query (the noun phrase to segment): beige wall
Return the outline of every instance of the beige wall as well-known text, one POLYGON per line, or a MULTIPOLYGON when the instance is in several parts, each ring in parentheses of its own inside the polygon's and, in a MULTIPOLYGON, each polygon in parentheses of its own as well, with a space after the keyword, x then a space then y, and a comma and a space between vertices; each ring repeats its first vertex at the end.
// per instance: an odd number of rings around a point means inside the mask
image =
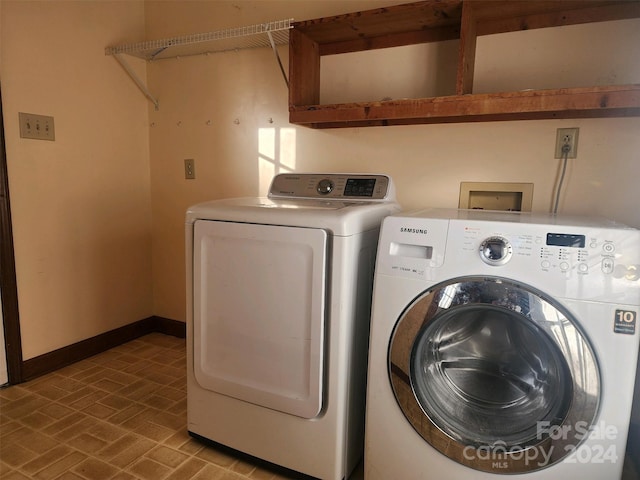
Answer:
MULTIPOLYGON (((233 27, 292 17, 298 20, 405 2, 401 1, 129 1, 0 1, 0 72, 2 80, 24 354, 27 359, 153 314, 184 321, 184 212, 189 204, 216 198, 264 193, 274 171, 370 171, 390 173, 396 181, 400 202, 408 209, 430 206, 456 207, 460 181, 513 181, 534 183, 534 210, 548 211, 559 164, 553 157, 556 127, 580 127, 579 158, 570 164, 560 211, 604 215, 640 227, 637 186, 640 169, 640 118, 531 121, 327 130, 313 130, 288 124, 287 91, 272 52, 266 49, 145 63, 130 60, 159 99, 161 108, 156 112, 113 58, 102 54, 106 45, 233 27), (19 110, 55 116, 56 143, 19 139, 17 120, 19 110), (184 180, 184 158, 195 158, 197 180, 184 180)), ((552 31, 526 32, 537 37, 484 38, 479 42, 477 84, 484 91, 531 88, 553 81, 599 83, 640 81, 639 35, 638 20, 566 29, 569 37, 558 39, 552 31), (577 45, 574 63, 548 59, 559 41, 577 45), (580 55, 585 51, 598 55, 594 61, 580 55), (592 38, 598 38, 598 49, 591 48, 592 38)), ((373 60, 331 58, 323 67, 323 96, 364 95, 362 99, 413 94, 416 89, 446 93, 455 70, 455 42, 406 53, 389 50, 373 60), (370 73, 369 67, 380 64, 384 67, 370 73)), ((287 47, 279 48, 286 67, 287 47)))
POLYGON ((103 54, 106 45, 136 40, 144 36, 144 4, 136 1, 24 1, 1 0, 1 73, 23 351, 24 358, 28 359, 152 315, 151 266, 151 223, 147 108, 145 101, 114 59, 103 54), (19 139, 18 112, 52 115, 55 120, 55 142, 19 139))
MULTIPOLYGON (((188 205, 213 198, 264 194, 274 170, 380 172, 391 174, 396 182, 400 201, 407 210, 428 206, 457 207, 460 181, 506 181, 534 183, 534 211, 549 211, 560 161, 553 158, 557 127, 580 127, 578 159, 570 162, 560 208, 560 212, 603 215, 639 227, 640 127, 640 118, 531 121, 317 130, 313 130, 288 124, 287 91, 271 50, 265 49, 153 62, 148 69, 150 89, 160 98, 160 111, 150 110, 154 261, 154 314, 184 320, 183 218, 188 205), (184 180, 182 161, 186 158, 195 158, 197 180, 184 180)), ((480 91, 640 82, 640 21, 634 20, 480 38, 476 83, 480 91), (566 45, 568 54, 563 54, 557 46, 566 45)), ((441 45, 376 52, 374 59, 368 53, 323 58, 322 100, 341 101, 402 97, 404 92, 429 91, 446 94, 455 79, 456 41, 441 45)), ((300 20, 402 2, 337 1, 325 2, 295 0, 283 1, 147 2, 146 13, 148 39, 252 24, 291 17, 300 20)), ((279 49, 286 63, 287 48, 279 49)))

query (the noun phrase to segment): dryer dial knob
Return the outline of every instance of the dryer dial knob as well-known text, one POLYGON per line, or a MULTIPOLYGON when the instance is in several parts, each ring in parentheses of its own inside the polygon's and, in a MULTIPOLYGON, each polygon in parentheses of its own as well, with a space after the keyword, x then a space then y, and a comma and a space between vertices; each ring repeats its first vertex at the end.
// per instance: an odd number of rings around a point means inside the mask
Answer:
POLYGON ((334 188, 334 182, 329 179, 324 179, 319 181, 317 185, 317 192, 322 195, 326 195, 332 192, 334 188))
POLYGON ((481 259, 486 263, 493 266, 505 265, 511 258, 513 251, 512 245, 510 243, 506 238, 499 236, 495 236, 484 239, 480 246, 479 251, 481 259))

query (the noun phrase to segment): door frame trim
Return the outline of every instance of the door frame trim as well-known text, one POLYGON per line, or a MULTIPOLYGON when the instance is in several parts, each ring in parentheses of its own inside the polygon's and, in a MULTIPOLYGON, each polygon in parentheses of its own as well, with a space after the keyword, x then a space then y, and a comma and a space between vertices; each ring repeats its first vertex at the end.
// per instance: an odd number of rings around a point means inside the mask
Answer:
POLYGON ((6 350, 8 377, 9 384, 21 383, 23 379, 23 358, 19 318, 18 297, 14 250, 10 203, 7 161, 2 102, 1 85, 0 87, 0 273, 0 289, 2 297, 2 312, 6 350))

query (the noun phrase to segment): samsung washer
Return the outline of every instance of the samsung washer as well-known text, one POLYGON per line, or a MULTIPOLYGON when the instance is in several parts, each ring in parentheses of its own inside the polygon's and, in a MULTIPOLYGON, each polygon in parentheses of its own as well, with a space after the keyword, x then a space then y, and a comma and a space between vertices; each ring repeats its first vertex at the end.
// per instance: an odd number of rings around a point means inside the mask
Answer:
POLYGON ((188 430, 191 434, 300 473, 328 480, 345 479, 362 457, 364 438, 364 407, 367 349, 374 262, 381 221, 385 216, 398 211, 392 180, 384 175, 310 174, 284 174, 274 177, 268 196, 219 200, 193 206, 187 210, 186 232, 188 309, 187 324, 188 382, 187 386, 188 430))
POLYGON ((606 220, 527 213, 433 209, 388 217, 382 227, 375 278, 368 381, 365 462, 366 480, 422 480, 433 478, 445 480, 494 479, 506 474, 519 479, 543 479, 576 478, 598 480, 620 478, 630 417, 639 340, 638 325, 640 298, 640 232, 606 220))

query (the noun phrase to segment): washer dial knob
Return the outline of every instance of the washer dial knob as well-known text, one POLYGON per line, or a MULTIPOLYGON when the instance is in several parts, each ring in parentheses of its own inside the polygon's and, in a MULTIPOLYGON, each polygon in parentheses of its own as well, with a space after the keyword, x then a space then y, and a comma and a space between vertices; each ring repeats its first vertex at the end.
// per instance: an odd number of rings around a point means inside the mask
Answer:
POLYGON ((486 263, 493 266, 505 265, 511 258, 513 251, 512 245, 510 243, 506 238, 499 236, 493 236, 485 239, 480 246, 479 251, 481 259, 486 263))
POLYGON ((332 180, 328 179, 324 179, 319 181, 317 185, 317 192, 322 195, 326 195, 332 192, 335 186, 332 180))

